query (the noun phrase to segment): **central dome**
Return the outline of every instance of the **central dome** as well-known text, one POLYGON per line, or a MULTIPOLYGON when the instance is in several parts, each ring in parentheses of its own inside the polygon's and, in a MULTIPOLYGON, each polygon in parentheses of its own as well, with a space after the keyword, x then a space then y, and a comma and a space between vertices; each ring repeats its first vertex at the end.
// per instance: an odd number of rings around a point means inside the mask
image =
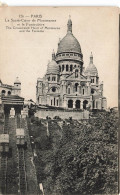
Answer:
POLYGON ((74 36, 72 33, 72 22, 70 18, 68 21, 67 27, 68 25, 67 29, 67 33, 65 37, 59 42, 58 47, 57 54, 59 53, 66 52, 70 52, 81 53, 81 49, 80 45, 78 41, 74 36))
POLYGON ((67 34, 60 42, 58 46, 58 50, 57 53, 68 52, 72 52, 81 53, 81 50, 80 45, 76 38, 74 37, 72 33, 67 33, 67 34))

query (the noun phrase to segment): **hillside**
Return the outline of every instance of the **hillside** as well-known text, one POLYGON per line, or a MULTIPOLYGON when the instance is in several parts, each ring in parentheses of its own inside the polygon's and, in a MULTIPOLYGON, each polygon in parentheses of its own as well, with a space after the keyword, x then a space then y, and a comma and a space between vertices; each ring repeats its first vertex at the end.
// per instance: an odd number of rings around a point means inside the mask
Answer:
POLYGON ((117 171, 118 171, 117 147, 118 131, 118 114, 115 112, 101 112, 93 114, 89 120, 83 120, 79 121, 73 120, 48 120, 48 128, 49 132, 47 132, 47 120, 42 120, 31 117, 31 125, 29 121, 30 136, 33 136, 34 141, 35 141, 37 157, 35 157, 35 163, 37 171, 38 183, 43 183, 44 190, 46 195, 52 195, 56 194, 59 195, 96 194, 116 194, 118 185, 117 183, 118 179, 117 171))

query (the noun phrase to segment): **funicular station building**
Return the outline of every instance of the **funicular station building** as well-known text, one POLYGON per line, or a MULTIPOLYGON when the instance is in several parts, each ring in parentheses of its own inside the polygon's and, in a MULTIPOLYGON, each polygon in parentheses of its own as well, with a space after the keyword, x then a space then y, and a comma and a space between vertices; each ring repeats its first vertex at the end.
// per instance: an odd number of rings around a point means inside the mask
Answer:
POLYGON ((25 154, 24 150, 27 150, 26 128, 26 120, 24 120, 28 115, 28 109, 24 107, 24 98, 21 97, 21 83, 17 77, 14 83, 14 86, 3 84, 1 80, 0 83, 0 134, 0 168, 1 166, 0 173, 0 194, 17 194, 28 194, 27 191, 26 167, 25 154), (19 179, 19 183, 15 184, 12 179, 9 179, 9 174, 7 174, 11 168, 12 167, 13 173, 12 178, 19 179), (13 165, 13 158, 14 160, 14 169, 11 165, 12 163, 13 165), (18 176, 16 176, 16 172, 19 172, 18 176), (10 193, 11 188, 13 190, 12 193, 10 193), (14 184, 14 188, 10 187, 14 184))
POLYGON ((1 103, 0 101, 1 106, 3 109, 5 114, 10 114, 11 107, 12 108, 14 108, 15 112, 16 113, 20 114, 22 109, 23 109, 24 102, 24 98, 20 97, 21 93, 21 83, 18 78, 19 77, 17 77, 14 83, 14 86, 6 84, 3 84, 1 80, 0 81, 0 99, 1 103))

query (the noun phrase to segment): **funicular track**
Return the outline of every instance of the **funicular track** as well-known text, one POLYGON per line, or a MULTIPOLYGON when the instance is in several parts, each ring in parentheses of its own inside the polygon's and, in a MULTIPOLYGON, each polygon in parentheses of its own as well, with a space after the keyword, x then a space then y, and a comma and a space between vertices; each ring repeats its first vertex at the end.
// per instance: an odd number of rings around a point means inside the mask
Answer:
POLYGON ((19 168, 19 181, 20 193, 22 194, 26 194, 27 190, 26 174, 25 167, 24 151, 24 149, 23 148, 19 148, 18 150, 18 154, 19 168))
POLYGON ((3 155, 2 154, 1 161, 1 188, 2 194, 6 194, 6 185, 7 185, 6 181, 7 167, 7 156, 3 155))
MULTIPOLYGON (((20 146, 16 147, 18 148, 18 159, 19 175, 19 191, 21 195, 26 194, 27 194, 27 186, 26 173, 25 158, 25 154, 24 147, 20 146)), ((20 128, 21 126, 21 120, 20 115, 16 115, 16 122, 17 128, 20 128)))
MULTIPOLYGON (((2 153, 1 158, 1 177, 0 175, 1 179, 1 190, 2 194, 6 194, 7 182, 7 162, 8 158, 6 154, 7 153, 2 153)), ((8 134, 9 132, 9 116, 7 115, 5 115, 4 122, 3 134, 8 134)))
POLYGON ((7 134, 9 133, 9 115, 5 115, 4 130, 5 131, 2 133, 7 134))

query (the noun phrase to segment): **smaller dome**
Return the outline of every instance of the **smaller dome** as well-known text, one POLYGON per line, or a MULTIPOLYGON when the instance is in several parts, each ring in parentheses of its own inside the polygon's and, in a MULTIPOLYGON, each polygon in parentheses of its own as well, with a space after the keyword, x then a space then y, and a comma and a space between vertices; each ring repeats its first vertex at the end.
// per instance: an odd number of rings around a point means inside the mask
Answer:
POLYGON ((96 67, 93 63, 93 56, 91 51, 90 62, 90 63, 88 67, 86 68, 85 72, 86 76, 87 74, 94 75, 96 75, 94 74, 98 75, 98 71, 96 67))
POLYGON ((88 73, 95 75, 93 74, 98 74, 97 68, 96 68, 94 64, 91 64, 86 68, 85 73, 86 74, 90 74, 88 73))
POLYGON ((40 78, 40 77, 36 80, 39 81, 43 81, 43 78, 40 78))
POLYGON ((47 70, 47 74, 59 74, 59 67, 55 60, 52 60, 48 65, 47 70))
POLYGON ((14 83, 15 84, 21 84, 21 82, 20 82, 18 77, 16 77, 16 79, 14 83))

